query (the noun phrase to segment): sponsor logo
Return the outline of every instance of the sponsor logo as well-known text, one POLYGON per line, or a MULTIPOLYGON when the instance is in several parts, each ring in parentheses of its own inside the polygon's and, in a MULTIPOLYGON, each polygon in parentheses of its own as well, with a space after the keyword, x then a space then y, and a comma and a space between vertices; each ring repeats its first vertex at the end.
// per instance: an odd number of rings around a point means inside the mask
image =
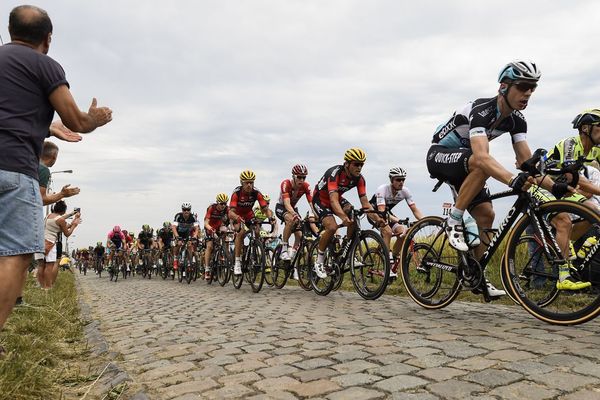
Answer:
POLYGON ((497 234, 493 237, 488 246, 488 248, 481 258, 481 260, 483 260, 490 256, 489 255, 490 249, 493 249, 498 239, 502 234, 506 226, 513 215, 515 213, 516 209, 517 208, 513 207, 509 210, 507 217, 503 220, 498 229, 498 230, 497 234))
POLYGON ((427 160, 430 161, 434 158, 437 153, 438 152, 433 151, 428 154, 427 160))
POLYGON ((437 135, 440 140, 443 138, 450 132, 456 128, 456 123, 453 121, 455 120, 451 120, 440 130, 437 133, 437 135))
POLYGON ((479 112, 478 111, 478 115, 482 117, 486 117, 488 115, 492 112, 494 107, 489 107, 479 112))
POLYGON ((460 153, 437 153, 435 156, 435 162, 442 164, 452 164, 457 162, 462 155, 462 153, 458 152, 460 153))
POLYGON ((450 265, 443 264, 435 262, 427 262, 428 267, 429 266, 432 266, 437 268, 451 272, 454 271, 454 267, 450 265))

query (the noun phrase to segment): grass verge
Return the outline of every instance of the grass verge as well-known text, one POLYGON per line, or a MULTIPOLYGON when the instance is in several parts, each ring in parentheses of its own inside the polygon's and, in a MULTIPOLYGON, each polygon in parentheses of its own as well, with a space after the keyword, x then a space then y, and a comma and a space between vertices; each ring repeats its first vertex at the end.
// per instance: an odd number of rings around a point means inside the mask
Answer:
POLYGON ((0 399, 14 400, 29 399, 64 399, 64 389, 75 382, 79 383, 94 379, 94 376, 85 376, 80 369, 80 360, 84 358, 87 351, 83 337, 83 320, 81 322, 74 277, 70 272, 61 272, 53 290, 45 291, 35 286, 35 280, 30 276, 27 282, 24 297, 27 304, 14 309, 0 335, 0 341, 8 353, 0 361, 0 399))

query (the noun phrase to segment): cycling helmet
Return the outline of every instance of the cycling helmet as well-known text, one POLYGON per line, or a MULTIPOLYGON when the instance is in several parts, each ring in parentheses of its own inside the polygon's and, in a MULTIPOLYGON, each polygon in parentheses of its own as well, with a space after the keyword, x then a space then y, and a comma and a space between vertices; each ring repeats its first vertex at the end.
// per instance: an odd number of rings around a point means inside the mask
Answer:
POLYGON ((256 176, 254 172, 250 170, 245 170, 241 172, 240 177, 240 181, 254 181, 256 178, 256 176))
POLYGON ((126 237, 128 235, 128 231, 126 230, 122 230, 122 232, 126 237))
POLYGON ((346 162, 352 161, 365 162, 366 160, 366 154, 362 149, 358 148, 351 148, 346 151, 344 155, 344 161, 348 161, 346 162))
POLYGON ((303 164, 296 164, 292 169, 292 175, 299 175, 304 176, 308 175, 308 168, 303 164))
POLYGON ((191 203, 185 202, 183 204, 182 202, 181 208, 183 209, 187 209, 191 210, 192 206, 191 203))
POLYGON ((590 109, 584 111, 576 116, 574 120, 572 121, 574 129, 578 129, 583 125, 600 125, 600 109, 590 109))
POLYGON ((228 195, 225 193, 219 193, 216 197, 216 202, 219 203, 227 203, 227 202, 229 199, 228 195))
POLYGON ((101 246, 102 244, 102 242, 98 241, 97 244, 97 246, 101 246))
POLYGON ((115 225, 117 226, 114 226, 113 231, 116 232, 120 232, 121 230, 121 229, 119 225, 115 225))
POLYGON ((263 198, 266 202, 270 202, 270 196, 266 194, 263 194, 263 198))
POLYGON ((148 224, 144 224, 142 227, 142 230, 146 232, 150 230, 150 226, 148 224))
POLYGON ((406 174, 407 175, 405 170, 399 167, 393 167, 395 168, 391 168, 389 172, 389 177, 390 179, 397 178, 406 178, 406 174))
POLYGON ((170 221, 166 221, 163 223, 163 227, 166 228, 170 228, 171 224, 170 221))
POLYGON ((541 72, 534 62, 521 60, 516 60, 504 66, 499 75, 498 80, 499 83, 510 83, 517 80, 521 80, 537 82, 541 76, 541 72))

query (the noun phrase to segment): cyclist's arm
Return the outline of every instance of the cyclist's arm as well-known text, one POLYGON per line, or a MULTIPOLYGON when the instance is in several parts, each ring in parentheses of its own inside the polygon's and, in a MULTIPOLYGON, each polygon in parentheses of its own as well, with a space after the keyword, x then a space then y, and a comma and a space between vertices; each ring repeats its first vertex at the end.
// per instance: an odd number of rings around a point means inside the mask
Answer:
POLYGON ((596 185, 588 179, 583 176, 580 175, 578 183, 581 189, 591 195, 600 195, 600 187, 596 185))
POLYGON ((285 210, 293 215, 297 214, 291 205, 291 202, 288 196, 284 196, 286 197, 283 197, 283 203, 285 210))
POLYGON ((416 204, 412 203, 409 207, 411 210, 416 219, 419 220, 423 218, 424 218, 424 216, 421 211, 417 208, 416 204))
MULTIPOLYGON (((507 185, 509 184, 514 174, 509 171, 505 168, 489 154, 489 141, 487 136, 476 136, 470 138, 471 147, 476 165, 478 167, 487 175, 507 185)), ((531 155, 527 142, 516 142, 513 146, 518 161, 522 162, 529 158, 526 158, 521 161, 521 157, 527 152, 531 155), (525 147, 523 149, 523 143, 525 147)))

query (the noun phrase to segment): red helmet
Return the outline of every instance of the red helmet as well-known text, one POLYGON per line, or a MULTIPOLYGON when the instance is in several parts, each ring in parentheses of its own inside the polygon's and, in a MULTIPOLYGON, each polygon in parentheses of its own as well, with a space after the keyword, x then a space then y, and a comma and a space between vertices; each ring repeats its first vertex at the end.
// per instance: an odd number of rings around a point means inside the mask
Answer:
POLYGON ((113 231, 116 232, 120 232, 121 230, 121 229, 119 225, 115 225, 117 226, 114 226, 113 231))
POLYGON ((292 169, 292 175, 301 175, 305 176, 308 175, 308 168, 303 164, 296 164, 292 169))

